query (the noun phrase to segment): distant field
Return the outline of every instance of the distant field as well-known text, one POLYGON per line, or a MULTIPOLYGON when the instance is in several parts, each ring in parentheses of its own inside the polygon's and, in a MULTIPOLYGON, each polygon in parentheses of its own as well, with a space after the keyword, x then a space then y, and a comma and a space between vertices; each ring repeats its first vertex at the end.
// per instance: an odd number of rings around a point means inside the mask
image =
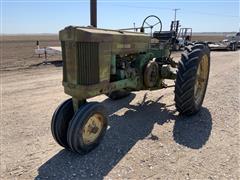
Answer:
MULTIPOLYGON (((60 46, 60 43, 57 35, 9 35, 7 36, 1 36, 0 39, 0 49, 2 53, 1 65, 0 70, 2 69, 15 68, 21 68, 36 64, 43 62, 44 58, 45 57, 38 58, 38 56, 34 54, 34 50, 36 47, 36 41, 38 40, 40 43, 40 47, 55 46, 60 46)), ((49 56, 48 59, 51 60, 60 60, 62 56, 49 56)))
MULTIPOLYGON (((2 56, 1 68, 0 69, 11 68, 27 67, 34 64, 41 63, 45 57, 39 58, 35 55, 34 54, 34 49, 36 46, 37 39, 40 43, 40 47, 53 46, 60 46, 60 41, 59 43, 58 35, 3 35, 5 36, 0 36, 0 47, 3 51, 2 56)), ((222 40, 225 36, 218 35, 212 36, 214 35, 207 35, 203 34, 205 35, 194 35, 192 39, 194 41, 198 40, 201 41, 218 41, 222 40)), ((49 60, 60 60, 62 56, 51 56, 50 55, 49 60)))
MULTIPOLYGON (((36 40, 43 41, 58 41, 58 36, 57 34, 55 35, 8 35, 0 36, 0 42, 3 41, 38 41, 36 40)), ((225 35, 215 34, 217 35, 199 34, 194 35, 193 33, 193 38, 192 36, 193 41, 199 40, 204 41, 218 41, 223 40, 224 36, 225 35)))
POLYGON ((212 36, 206 35, 193 35, 192 40, 195 41, 219 41, 223 40, 225 36, 223 35, 213 35, 215 36, 211 35, 212 36))
POLYGON ((0 38, 0 42, 3 41, 38 41, 36 40, 43 41, 56 41, 58 40, 58 36, 57 34, 55 35, 44 35, 41 34, 37 35, 1 35, 0 38))

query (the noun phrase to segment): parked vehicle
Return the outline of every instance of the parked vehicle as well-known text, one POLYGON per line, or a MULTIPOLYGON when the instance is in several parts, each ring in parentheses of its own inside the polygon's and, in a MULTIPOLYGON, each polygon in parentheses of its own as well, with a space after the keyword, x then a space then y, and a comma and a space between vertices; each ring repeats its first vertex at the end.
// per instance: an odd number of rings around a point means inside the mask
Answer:
POLYGON ((224 40, 223 40, 219 42, 208 42, 209 47, 211 50, 224 49, 229 50, 236 51, 240 45, 240 32, 239 32, 234 35, 227 35, 224 40))

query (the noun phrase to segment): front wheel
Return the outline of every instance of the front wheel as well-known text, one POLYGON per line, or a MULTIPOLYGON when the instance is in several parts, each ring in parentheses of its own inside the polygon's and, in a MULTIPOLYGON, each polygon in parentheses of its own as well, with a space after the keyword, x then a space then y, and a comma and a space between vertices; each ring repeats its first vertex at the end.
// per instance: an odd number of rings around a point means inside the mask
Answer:
POLYGON ((58 107, 55 111, 52 118, 51 125, 51 131, 54 138, 57 143, 63 147, 68 148, 69 148, 67 141, 67 132, 69 123, 72 118, 74 114, 72 99, 69 99, 65 101, 60 105, 58 107))
POLYGON ((194 45, 190 50, 184 52, 178 65, 178 69, 177 76, 175 84, 175 102, 176 108, 180 114, 187 115, 191 115, 197 113, 201 107, 204 99, 208 82, 210 66, 210 52, 209 48, 205 45, 201 44, 194 45))
POLYGON ((107 127, 107 118, 106 114, 105 109, 100 103, 96 102, 89 102, 80 107, 72 119, 69 124, 67 135, 67 139, 69 146, 70 147, 72 151, 82 154, 86 154, 87 153, 93 149, 99 144, 103 137, 106 131, 107 127))

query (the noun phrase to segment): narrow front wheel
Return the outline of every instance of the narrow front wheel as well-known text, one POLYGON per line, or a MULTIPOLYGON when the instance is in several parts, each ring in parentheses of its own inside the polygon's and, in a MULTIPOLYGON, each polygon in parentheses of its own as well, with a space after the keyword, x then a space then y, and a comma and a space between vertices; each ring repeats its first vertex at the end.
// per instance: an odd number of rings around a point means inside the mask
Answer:
POLYGON ((67 141, 67 132, 69 123, 72 118, 74 114, 72 99, 68 99, 58 106, 53 115, 51 123, 51 131, 54 138, 57 143, 61 146, 67 148, 69 148, 67 141))
POLYGON ((107 127, 107 118, 105 109, 100 103, 96 102, 91 102, 87 103, 83 106, 79 108, 79 109, 75 114, 70 123, 68 129, 67 137, 68 143, 72 151, 82 154, 86 154, 87 153, 93 149, 98 146, 98 145, 102 139, 106 131, 107 127))

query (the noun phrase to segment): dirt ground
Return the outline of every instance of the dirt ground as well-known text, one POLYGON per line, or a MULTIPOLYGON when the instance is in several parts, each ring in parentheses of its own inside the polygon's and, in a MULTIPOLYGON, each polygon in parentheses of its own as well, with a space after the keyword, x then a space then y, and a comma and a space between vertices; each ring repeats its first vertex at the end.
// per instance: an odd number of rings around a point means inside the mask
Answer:
MULTIPOLYGON (((175 110, 173 98, 174 98, 173 88, 154 91, 142 91, 132 93, 129 97, 113 102, 103 95, 89 100, 102 102, 108 110, 109 116, 109 128, 103 141, 100 146, 85 156, 74 154, 60 147, 52 138, 50 128, 51 116, 58 105, 69 97, 63 93, 63 88, 61 84, 62 74, 61 57, 49 57, 53 64, 41 65, 43 59, 32 55, 36 40, 41 39, 41 46, 51 46, 58 45, 57 37, 16 37, 4 39, 0 44, 1 52, 1 67, 0 71, 1 79, 1 133, 0 137, 1 143, 1 149, 0 153, 1 159, 1 179, 86 179, 217 179, 240 179, 239 158, 239 133, 239 99, 240 95, 239 88, 239 78, 240 72, 239 67, 240 51, 233 52, 229 51, 215 51, 211 53, 211 67, 209 84, 203 107, 197 115, 190 117, 180 117, 175 110)), ((180 57, 180 53, 174 53, 173 56, 180 57)))

